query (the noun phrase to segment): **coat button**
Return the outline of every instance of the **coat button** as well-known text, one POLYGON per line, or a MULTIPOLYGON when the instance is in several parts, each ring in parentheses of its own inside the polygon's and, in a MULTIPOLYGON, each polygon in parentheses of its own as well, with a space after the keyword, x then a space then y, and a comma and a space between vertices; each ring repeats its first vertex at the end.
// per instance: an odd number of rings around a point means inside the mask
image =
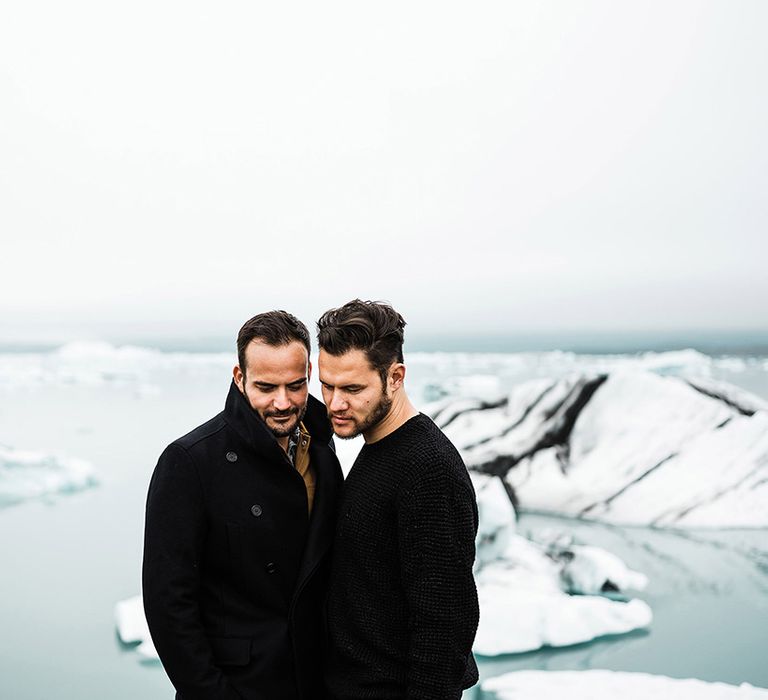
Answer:
POLYGON ((267 574, 274 574, 276 571, 276 566, 274 562, 268 562, 265 567, 265 570, 267 574))
POLYGON ((253 516, 257 517, 261 516, 263 511, 262 507, 258 504, 254 504, 250 509, 253 516))
POLYGON ((230 451, 226 453, 226 458, 229 462, 233 463, 237 461, 238 457, 237 453, 234 452, 234 451, 230 451))

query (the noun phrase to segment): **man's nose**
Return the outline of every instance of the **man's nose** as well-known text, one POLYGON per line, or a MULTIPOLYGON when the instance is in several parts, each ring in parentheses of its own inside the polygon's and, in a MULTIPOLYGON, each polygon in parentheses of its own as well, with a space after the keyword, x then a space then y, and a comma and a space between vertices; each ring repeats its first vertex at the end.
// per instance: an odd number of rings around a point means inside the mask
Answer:
POLYGON ((278 388, 273 401, 274 408, 279 411, 288 410, 291 406, 288 396, 288 391, 284 388, 278 388))
POLYGON ((337 412, 346 410, 348 406, 347 402, 342 395, 338 391, 334 391, 329 407, 332 412, 337 412))

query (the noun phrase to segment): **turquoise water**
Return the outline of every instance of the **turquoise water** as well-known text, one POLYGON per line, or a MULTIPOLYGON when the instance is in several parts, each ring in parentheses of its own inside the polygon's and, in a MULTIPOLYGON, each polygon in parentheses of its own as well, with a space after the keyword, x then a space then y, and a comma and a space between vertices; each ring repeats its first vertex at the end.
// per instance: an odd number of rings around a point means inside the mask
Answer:
MULTIPOLYGON (((0 696, 4 700, 37 700, 42 697, 81 700, 171 699, 173 691, 160 665, 144 662, 116 639, 113 618, 114 603, 139 593, 144 501, 147 483, 157 457, 167 442, 220 411, 229 383, 225 361, 221 366, 152 371, 141 377, 141 388, 133 379, 87 384, 77 379, 0 384, 0 442, 14 447, 56 452, 85 459, 94 464, 100 485, 85 492, 0 509, 0 696)), ((518 668, 613 668, 768 686, 768 674, 761 663, 768 640, 768 569, 766 531, 686 534, 595 525, 529 514, 522 517, 520 528, 535 530, 545 527, 563 528, 589 543, 604 546, 650 577, 651 585, 641 596, 650 603, 656 616, 651 630, 561 650, 547 650, 519 656, 479 660, 483 677, 518 668)), ((745 385, 768 397, 766 373, 761 364, 731 373, 745 385)), ((441 378, 440 372, 426 362, 408 378, 416 388, 441 378)), ((468 364, 462 372, 492 371, 468 364)))
POLYGON ((757 686, 768 687, 768 668, 765 664, 765 654, 768 643, 768 532, 764 530, 694 531, 671 531, 616 526, 524 513, 519 520, 519 532, 534 534, 554 530, 567 532, 581 542, 603 547, 621 557, 629 566, 648 575, 650 580, 647 590, 635 594, 651 606, 655 617, 650 629, 560 649, 545 649, 521 655, 479 659, 481 674, 486 677, 517 670, 579 670, 599 668, 621 671, 639 671, 676 677, 728 682, 737 685, 745 681, 757 686))

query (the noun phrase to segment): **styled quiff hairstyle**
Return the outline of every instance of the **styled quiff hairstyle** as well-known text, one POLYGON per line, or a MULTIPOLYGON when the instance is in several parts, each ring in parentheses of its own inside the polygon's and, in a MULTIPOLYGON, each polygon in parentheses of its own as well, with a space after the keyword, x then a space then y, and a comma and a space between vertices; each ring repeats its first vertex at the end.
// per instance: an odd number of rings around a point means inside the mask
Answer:
POLYGON ((291 314, 282 310, 275 310, 256 315, 247 321, 241 328, 238 334, 237 343, 238 363, 244 375, 246 370, 245 353, 247 347, 253 339, 257 339, 270 346, 277 347, 290 344, 296 340, 306 346, 308 357, 311 351, 311 344, 309 331, 301 321, 291 314))
POLYGON ((355 299, 336 309, 331 309, 324 313, 317 323, 319 347, 333 356, 338 356, 355 349, 364 351, 371 367, 379 373, 385 385, 389 367, 395 362, 403 363, 402 347, 404 339, 404 328, 406 324, 402 316, 388 304, 384 302, 355 299))

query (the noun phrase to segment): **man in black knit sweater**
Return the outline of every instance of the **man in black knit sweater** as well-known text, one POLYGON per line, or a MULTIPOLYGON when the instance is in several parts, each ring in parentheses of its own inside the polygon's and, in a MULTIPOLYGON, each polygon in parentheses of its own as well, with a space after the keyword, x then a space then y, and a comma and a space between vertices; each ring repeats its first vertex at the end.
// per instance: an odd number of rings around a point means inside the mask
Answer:
POLYGON ((336 436, 347 439, 362 433, 365 443, 345 482, 336 533, 327 611, 329 644, 325 682, 332 700, 455 700, 479 679, 471 649, 478 623, 478 601, 472 570, 478 521, 474 490, 459 453, 432 421, 414 408, 406 393, 402 351, 404 320, 394 309, 383 303, 355 300, 325 313, 318 322, 320 352, 319 365, 323 396, 336 436))

